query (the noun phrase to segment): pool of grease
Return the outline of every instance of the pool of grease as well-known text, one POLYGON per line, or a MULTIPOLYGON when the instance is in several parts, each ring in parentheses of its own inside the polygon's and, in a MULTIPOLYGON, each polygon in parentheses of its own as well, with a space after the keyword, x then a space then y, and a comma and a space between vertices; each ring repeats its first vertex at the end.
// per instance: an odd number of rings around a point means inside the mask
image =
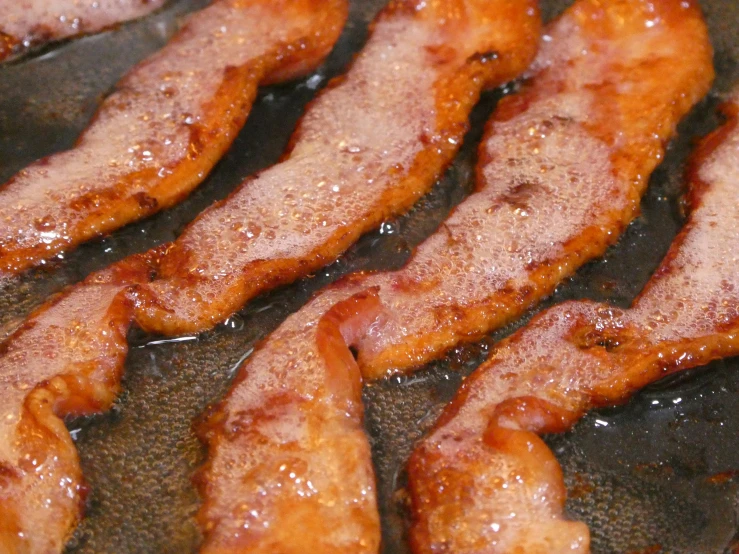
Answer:
MULTIPOLYGON (((473 127, 457 160, 444 177, 410 213, 365 236, 338 261, 311 277, 258 298, 213 331, 198 336, 163 339, 132 330, 123 391, 113 410, 103 416, 68 422, 77 444, 90 489, 87 515, 67 549, 68 553, 182 553, 196 550, 199 537, 192 518, 199 501, 190 479, 205 453, 192 431, 192 421, 225 392, 237 366, 260 340, 323 285, 353 270, 395 268, 402 264, 414 246, 431 233, 450 210, 470 192, 475 143, 500 93, 489 93, 474 112, 473 127)), ((590 525, 595 553, 736 553, 739 547, 739 359, 718 362, 643 390, 627 406, 590 413, 567 435, 547 438, 563 465, 569 490, 568 513, 590 525)), ((60 45, 0 69, 0 181, 35 159, 72 145, 102 97, 128 67, 163 44, 186 12, 204 4, 203 0, 178 0, 153 16, 107 33, 60 45)), ((85 246, 17 280, 0 283, 0 337, 6 334, 48 295, 114 261, 174 238, 186 223, 211 202, 224 197, 244 176, 276 162, 305 104, 330 77, 340 72, 364 41, 367 23, 384 1, 355 1, 348 27, 330 59, 317 73, 299 82, 264 90, 234 145, 203 185, 181 205, 85 246)), ((540 307, 570 298, 592 298, 626 306, 649 278, 681 225, 682 164, 695 138, 718 125, 714 107, 739 76, 739 5, 733 0, 703 0, 716 52, 718 78, 713 92, 680 127, 680 136, 670 147, 665 163, 656 171, 642 205, 642 214, 603 259, 587 265, 540 307)), ((403 536, 406 524, 403 466, 414 444, 432 424, 463 379, 484 358, 491 345, 529 319, 532 313, 475 345, 457 348, 446 358, 406 377, 394 378, 365 387, 366 426, 372 442, 383 520, 384 554, 408 553, 403 536)), ((559 12, 568 1, 544 1, 547 17, 559 12)))

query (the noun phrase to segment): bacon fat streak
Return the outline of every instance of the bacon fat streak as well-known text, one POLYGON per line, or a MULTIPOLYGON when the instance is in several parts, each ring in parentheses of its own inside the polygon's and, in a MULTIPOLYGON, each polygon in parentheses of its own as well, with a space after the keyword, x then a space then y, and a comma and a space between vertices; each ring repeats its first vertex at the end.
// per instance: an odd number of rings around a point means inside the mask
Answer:
POLYGON ((558 462, 537 434, 567 431, 590 408, 623 403, 638 389, 667 375, 739 353, 739 279, 736 272, 739 251, 739 90, 725 109, 729 123, 702 141, 689 172, 691 215, 662 264, 628 311, 592 302, 566 302, 535 317, 529 325, 501 343, 488 360, 469 377, 432 432, 413 453, 409 466, 409 483, 413 507, 412 542, 416 553, 447 551, 458 553, 559 552, 588 552, 589 535, 585 525, 563 519, 565 488, 558 462))
POLYGON ((219 0, 192 16, 174 38, 162 49, 134 67, 117 85, 72 149, 48 156, 20 171, 0 188, 0 276, 17 274, 79 244, 179 202, 201 182, 230 145, 247 118, 259 84, 293 77, 313 69, 329 52, 343 27, 348 8, 346 0, 219 0))

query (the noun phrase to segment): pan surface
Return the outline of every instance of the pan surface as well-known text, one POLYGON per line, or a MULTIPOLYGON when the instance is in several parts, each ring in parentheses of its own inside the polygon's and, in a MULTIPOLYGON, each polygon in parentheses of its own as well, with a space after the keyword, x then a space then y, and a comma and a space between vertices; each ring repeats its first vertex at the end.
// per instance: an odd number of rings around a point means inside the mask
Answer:
MULTIPOLYGON (((305 302, 313 291, 348 272, 361 269, 388 269, 400 266, 409 254, 470 191, 476 143, 500 93, 487 93, 473 115, 473 126, 453 167, 412 212, 363 237, 343 258, 308 279, 258 298, 222 325, 204 335, 167 340, 133 330, 122 395, 108 415, 68 422, 79 448, 83 469, 91 489, 86 517, 67 548, 68 553, 183 553, 197 550, 199 535, 192 519, 199 501, 190 479, 205 453, 192 431, 192 421, 225 393, 239 361, 247 357, 256 343, 305 302)), ((624 407, 589 414, 567 435, 547 438, 564 467, 569 492, 568 513, 591 526, 594 553, 739 553, 739 359, 730 359, 647 388, 624 407)), ((385 0, 353 0, 349 24, 329 60, 318 72, 299 82, 263 90, 242 133, 206 182, 181 205, 92 243, 14 281, 0 284, 0 332, 4 338, 46 296, 129 254, 170 240, 201 210, 233 189, 244 177, 277 161, 306 102, 334 75, 339 74, 365 40, 367 24, 385 0)), ((155 15, 102 34, 63 44, 0 69, 0 182, 39 157, 71 146, 101 99, 126 69, 165 43, 186 13, 205 4, 204 0, 178 0, 155 15)), ((734 0, 702 0, 716 53, 717 82, 710 96, 683 122, 663 164, 654 174, 639 217, 603 259, 587 265, 540 307, 571 298, 593 298, 626 307, 650 276, 683 222, 680 206, 685 159, 695 139, 719 124, 714 108, 739 77, 739 3, 734 0)), ((531 314, 475 345, 462 347, 411 376, 395 378, 365 387, 366 426, 372 442, 383 520, 384 554, 407 554, 403 536, 406 523, 403 468, 414 443, 426 432, 463 379, 484 358, 491 345, 530 318, 531 314)), ((559 13, 569 1, 542 0, 547 18, 559 13)))

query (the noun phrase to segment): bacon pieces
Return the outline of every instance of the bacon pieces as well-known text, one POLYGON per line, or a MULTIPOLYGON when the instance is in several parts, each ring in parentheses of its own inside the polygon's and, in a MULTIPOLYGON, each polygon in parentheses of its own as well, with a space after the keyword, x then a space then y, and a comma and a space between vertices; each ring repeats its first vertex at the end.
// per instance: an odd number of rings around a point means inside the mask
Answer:
MULTIPOLYGON (((357 60, 345 82, 337 83, 312 106, 298 131, 290 159, 269 171, 271 184, 280 176, 309 195, 306 202, 329 212, 332 201, 344 206, 346 221, 334 221, 328 235, 319 237, 331 245, 326 257, 334 256, 349 243, 344 235, 355 237, 372 222, 403 208, 428 189, 452 157, 464 132, 468 115, 483 87, 497 85, 521 72, 534 56, 539 24, 534 3, 462 3, 450 0, 429 6, 395 2, 380 16, 367 49, 357 60), (330 188, 316 185, 316 175, 341 168, 330 188), (332 187, 347 187, 356 192, 344 202, 332 187), (358 214, 348 205, 349 200, 368 202, 358 214), (395 125, 380 134, 376 125, 395 125), (351 155, 339 164, 335 156, 351 155), (404 79, 405 69, 417 80, 404 79), (311 179, 297 180, 301 171, 311 179), (396 110, 396 101, 409 113, 396 110)), ((149 281, 165 274, 168 260, 187 259, 189 245, 204 224, 209 232, 228 234, 240 230, 228 217, 263 226, 266 242, 243 254, 244 240, 222 245, 227 250, 196 250, 198 258, 229 268, 269 249, 277 264, 290 242, 269 235, 285 229, 323 232, 323 220, 307 220, 292 224, 272 209, 285 198, 259 188, 258 179, 204 215, 179 242, 148 253, 140 272, 120 269, 143 263, 134 257, 108 270, 117 276, 101 293, 97 283, 105 277, 93 276, 38 312, 6 345, 8 353, 0 359, 0 378, 10 380, 24 374, 22 392, 0 392, 0 405, 7 406, 9 427, 0 444, 3 473, 15 478, 0 481, 0 498, 7 498, 9 518, 0 531, 0 544, 29 546, 32 551, 57 550, 80 513, 81 477, 74 449, 57 416, 105 409, 114 395, 125 350, 125 329, 138 314, 158 300, 149 281), (54 457, 53 480, 65 486, 48 488, 49 480, 34 480, 34 474, 21 463, 25 427, 14 424, 13 416, 47 388, 53 383, 55 409, 31 430, 53 427, 57 433, 51 448, 33 450, 31 459, 54 457), (16 498, 33 496, 47 498, 51 509, 31 514, 22 503, 11 511, 16 498), (23 357, 36 335, 61 339, 37 343, 44 348, 37 365, 23 357), (262 190, 263 196, 252 201, 248 188, 262 190), (44 361, 74 360, 73 368, 44 361), (90 313, 88 320, 81 323, 80 313, 90 313), (53 525, 43 523, 56 514, 53 525), (65 398, 69 388, 73 401, 65 398)), ((355 342, 355 328, 366 328, 377 308, 377 299, 370 290, 323 311, 317 338, 317 363, 327 372, 323 378, 290 381, 281 367, 275 381, 267 371, 262 382, 274 384, 273 392, 258 395, 253 406, 235 413, 237 423, 231 422, 225 409, 213 415, 208 437, 223 455, 212 461, 206 474, 233 473, 231 454, 240 456, 244 440, 249 453, 241 464, 255 464, 249 486, 253 493, 272 488, 295 492, 281 501, 273 494, 245 513, 242 500, 224 510, 243 490, 222 480, 203 481, 210 495, 222 495, 220 504, 209 502, 209 516, 202 517, 209 538, 205 549, 245 542, 270 553, 280 545, 301 553, 314 542, 318 551, 372 552, 380 542, 369 448, 361 428, 361 404, 358 373, 346 345, 355 342), (283 518, 287 525, 270 528, 272 535, 253 527, 234 531, 235 522, 261 524, 265 519, 283 518), (316 533, 306 535, 293 533, 293 520, 309 525, 316 533), (291 436, 307 442, 292 444, 291 436), (280 378, 290 390, 279 388, 280 378)), ((276 283, 254 263, 236 286, 252 287, 251 280, 262 280, 261 288, 276 283)), ((282 73, 301 69, 302 56, 282 65, 282 73)), ((240 404, 252 394, 239 387, 231 395, 240 404)), ((297 265, 291 260, 293 274, 303 275, 312 261, 297 265)), ((202 303, 200 320, 210 322, 215 317, 202 303)), ((197 294, 197 281, 187 294, 197 294)), ((215 278, 212 293, 220 292, 215 278)))
POLYGON ((691 216, 674 242, 663 263, 628 311, 590 302, 566 302, 539 315, 528 326, 500 344, 489 360, 471 375, 430 434, 413 453, 408 469, 414 521, 411 535, 415 552, 587 552, 588 532, 583 524, 563 520, 564 484, 558 462, 536 433, 565 432, 590 408, 624 402, 636 390, 668 374, 701 365, 715 359, 739 354, 739 279, 736 272, 739 247, 739 90, 725 109, 729 122, 702 142, 689 175, 691 216))
MULTIPOLYGON (((529 76, 530 82, 521 93, 502 99, 481 146, 477 192, 460 204, 435 234, 421 244, 407 265, 399 271, 356 277, 331 289, 331 296, 347 298, 369 287, 378 287, 383 306, 382 323, 373 326, 358 340, 358 362, 366 379, 423 364, 461 341, 474 339, 521 314, 585 262, 603 253, 634 216, 650 173, 662 158, 664 147, 682 116, 707 92, 713 75, 711 49, 699 10, 695 5, 635 0, 611 0, 606 4, 582 0, 551 26, 529 76), (646 26, 652 19, 660 24, 646 26)), ((302 319, 317 321, 323 313, 308 304, 302 311, 302 319)), ((190 293, 183 285, 183 296, 190 293)))
POLYGON ((0 7, 0 61, 22 53, 35 46, 84 34, 92 34, 123 22, 144 16, 158 9, 164 4, 165 0, 24 0, 4 2, 0 7))
POLYGON ((258 293, 304 276, 335 259, 362 234, 389 217, 402 212, 429 189, 454 156, 468 127, 468 116, 484 87, 497 86, 518 75, 534 57, 540 25, 535 2, 528 0, 522 4, 499 0, 489 6, 480 1, 444 0, 424 9, 424 2, 391 2, 375 22, 372 36, 346 76, 334 81, 310 106, 293 137, 287 157, 277 165, 244 182, 229 198, 207 210, 186 229, 161 262, 158 280, 149 287, 150 298, 142 302, 136 318, 148 330, 171 334, 203 330, 226 318, 258 293))
MULTIPOLYGON (((522 313, 586 261, 603 253, 634 216, 650 173, 662 158, 664 144, 688 109, 706 93, 712 77, 711 50, 697 8, 665 3, 626 2, 621 9, 635 14, 619 28, 617 12, 608 25, 600 25, 606 11, 585 2, 555 27, 530 73, 533 82, 522 93, 502 102, 482 147, 478 172, 479 192, 462 204, 401 272, 369 277, 366 286, 380 286, 388 321, 360 340, 360 365, 365 376, 379 377, 389 371, 420 365, 462 340, 471 340, 522 313), (645 26, 652 18, 660 25, 645 26)), ((162 260, 159 278, 142 297, 136 319, 146 329, 166 334, 200 331, 227 317, 258 293, 308 273, 336 257, 363 232, 404 207, 424 191, 431 173, 448 162, 451 142, 461 141, 468 110, 481 84, 442 76, 458 64, 447 50, 436 45, 433 59, 417 46, 430 31, 403 31, 404 41, 385 51, 386 36, 401 30, 383 24, 346 79, 317 98, 297 131, 289 158, 244 184, 226 201, 207 210, 182 235, 162 260), (382 68, 399 87, 435 87, 437 103, 454 84, 454 98, 465 98, 462 110, 449 112, 449 103, 430 108, 420 94, 392 97, 395 87, 366 87, 361 83, 386 83, 377 74, 382 68), (439 51, 451 59, 452 68, 438 62, 439 51), (380 70, 371 60, 385 54, 380 70)), ((500 38, 508 49, 487 44, 506 65, 525 57, 512 48, 514 32, 500 38)), ((498 17, 522 19, 509 5, 498 17)), ((502 31, 491 30, 492 42, 502 31)))
MULTIPOLYGON (((188 318, 208 316, 204 303, 186 305, 193 281, 203 291, 224 290, 204 298, 216 308, 234 300, 228 296, 265 285, 251 282, 265 274, 265 283, 281 278, 262 271, 275 261, 286 260, 284 267, 304 267, 330 259, 368 225, 405 206, 427 189, 462 137, 468 113, 484 83, 498 82, 525 68, 532 36, 538 27, 534 4, 445 0, 440 2, 393 3, 378 17, 370 41, 343 82, 320 97, 303 122, 290 157, 227 200, 216 232, 194 234, 183 244, 202 267, 203 287, 195 271, 179 297, 171 283, 157 280, 172 291, 162 306, 178 306, 168 299, 181 297, 188 318), (247 219, 258 199, 265 208, 264 217, 247 219), (335 105, 344 105, 348 119, 328 117, 335 105), (237 221, 222 223, 231 210, 229 204, 240 207, 237 221), (232 255, 238 264, 250 262, 256 273, 233 265, 232 255), (232 243, 248 248, 245 255, 234 252, 232 243), (249 230, 265 239, 249 241, 249 230), (275 208, 263 202, 263 197, 274 198, 275 208), (380 79, 390 87, 378 88, 373 84, 380 79), (285 199, 291 212, 280 214, 285 199), (496 50, 498 57, 477 55, 496 50), (330 129, 323 139, 318 129, 330 129), (293 180, 298 170, 303 182, 293 180)), ((213 412, 202 431, 211 453, 199 479, 205 501, 198 517, 205 535, 204 551, 363 553, 377 552, 380 536, 369 447, 361 430, 360 376, 348 349, 375 321, 380 308, 374 288, 359 279, 356 296, 350 280, 320 296, 305 310, 288 319, 244 365, 229 395, 213 412)), ((223 208, 217 207, 202 218, 206 220, 223 208)))
MULTIPOLYGON (((522 93, 502 102, 485 141, 479 174, 480 190, 462 203, 437 233, 427 240, 404 269, 393 273, 351 276, 325 290, 278 328, 242 367, 236 384, 204 428, 211 455, 201 477, 204 504, 199 517, 206 536, 206 551, 233 550, 242 545, 252 551, 304 551, 316 547, 316 543, 301 544, 302 537, 282 536, 284 514, 300 512, 309 505, 291 484, 288 494, 275 492, 284 482, 273 469, 269 479, 261 468, 282 467, 287 453, 307 462, 296 475, 304 483, 326 475, 322 467, 335 467, 346 459, 361 466, 364 447, 323 458, 321 427, 303 423, 323 411, 314 403, 329 394, 344 399, 356 384, 333 369, 332 360, 345 354, 347 343, 336 343, 336 350, 325 351, 325 320, 333 307, 359 295, 372 293, 381 301, 364 320, 353 319, 351 343, 358 353, 359 366, 366 376, 378 377, 388 368, 408 367, 428 359, 461 339, 478 334, 515 316, 586 259, 602 252, 634 214, 648 175, 662 157, 663 142, 673 133, 678 120, 709 88, 712 75, 711 50, 701 16, 696 6, 672 2, 581 0, 551 27, 532 74, 532 82, 522 93), (251 457, 254 449, 260 451, 259 461, 251 457)), ((366 509, 367 480, 351 482, 337 474, 318 491, 342 512, 354 499, 366 509)), ((546 502, 556 504, 565 493, 554 479, 546 502)), ((320 551, 338 551, 343 541, 331 538, 320 551)), ((557 466, 541 444, 536 458, 557 466)), ((353 551, 370 551, 377 542, 360 534, 367 546, 353 551)), ((354 518, 345 518, 345 529, 355 528, 354 518)), ((312 508, 306 508, 307 522, 314 518, 312 508)), ((512 449, 527 448, 528 444, 514 443, 512 449)), ((556 427, 556 417, 545 423, 556 427)))
POLYGON ((334 45, 348 13, 346 0, 220 0, 190 17, 183 29, 161 50, 139 64, 118 83, 116 91, 105 100, 94 119, 73 149, 47 157, 20 171, 0 189, 0 274, 15 274, 91 238, 113 230, 178 202, 199 184, 229 146, 246 119, 259 84, 292 77, 314 68, 334 45))
POLYGON ((306 552, 337 553, 378 553, 380 541, 380 527, 370 449, 362 425, 361 381, 357 365, 349 349, 360 332, 372 322, 379 308, 377 299, 370 290, 329 307, 317 325, 303 326, 297 318, 289 318, 278 337, 253 354, 247 371, 243 371, 221 407, 210 418, 203 434, 214 454, 201 472, 199 482, 206 502, 198 518, 206 538, 201 552, 236 552, 297 554, 306 552))
POLYGON ((521 93, 502 99, 481 146, 478 167, 478 191, 460 205, 433 236, 423 243, 405 268, 395 273, 368 277, 367 285, 380 287, 380 297, 387 308, 385 324, 373 328, 359 342, 359 362, 365 376, 373 378, 428 361, 459 342, 474 339, 520 315, 584 263, 604 252, 635 216, 650 174, 661 160, 665 145, 682 116, 708 91, 713 75, 710 44, 698 7, 675 1, 610 0, 603 2, 580 0, 546 31, 546 39, 529 75, 530 82, 521 93))

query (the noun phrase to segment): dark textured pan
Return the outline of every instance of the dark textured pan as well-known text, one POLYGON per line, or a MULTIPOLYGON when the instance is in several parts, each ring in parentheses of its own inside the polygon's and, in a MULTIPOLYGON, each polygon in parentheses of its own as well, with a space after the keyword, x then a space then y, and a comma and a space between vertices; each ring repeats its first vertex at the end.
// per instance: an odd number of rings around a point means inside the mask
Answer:
MULTIPOLYGON (((253 345, 305 301, 313 290, 351 270, 396 268, 470 190, 475 144, 498 96, 489 93, 474 114, 474 126, 457 161, 444 178, 409 216, 390 222, 364 238, 339 261, 309 279, 257 299, 225 324, 202 336, 163 341, 132 331, 123 395, 109 415, 71 423, 91 490, 87 516, 68 548, 69 553, 183 553, 196 549, 199 538, 192 519, 199 501, 189 479, 203 459, 203 451, 191 430, 191 421, 224 393, 238 361, 249 353, 253 345)), ((595 552, 653 552, 710 553, 739 552, 739 360, 732 359, 649 388, 624 407, 589 415, 569 434, 549 440, 564 466, 570 493, 568 509, 572 516, 586 521, 592 528, 595 552)), ((205 3, 197 0, 180 0, 158 14, 115 31, 69 43, 0 69, 0 181, 41 155, 70 146, 102 96, 128 67, 163 44, 183 14, 205 3)), ((326 66, 315 76, 295 84, 265 90, 233 148, 199 190, 180 206, 86 246, 54 264, 0 288, 0 325, 3 335, 50 293, 115 260, 173 238, 185 223, 211 202, 226 195, 244 176, 276 161, 305 103, 328 78, 341 70, 364 41, 366 25, 384 0, 355 1, 347 30, 326 66)), ((663 166, 656 172, 643 203, 643 214, 604 259, 583 268, 573 280, 561 286, 546 305, 565 299, 587 297, 626 306, 657 266, 681 223, 682 167, 695 137, 718 125, 713 111, 719 99, 739 77, 739 3, 735 0, 704 0, 715 49, 718 78, 713 94, 684 122, 663 166)), ((393 379, 366 387, 367 427, 373 445, 383 516, 386 554, 407 553, 404 541, 403 466, 415 441, 429 428, 441 408, 495 340, 510 332, 513 326, 476 345, 458 349, 446 359, 405 378, 393 379)), ((548 1, 543 5, 549 18, 568 2, 548 1)))

